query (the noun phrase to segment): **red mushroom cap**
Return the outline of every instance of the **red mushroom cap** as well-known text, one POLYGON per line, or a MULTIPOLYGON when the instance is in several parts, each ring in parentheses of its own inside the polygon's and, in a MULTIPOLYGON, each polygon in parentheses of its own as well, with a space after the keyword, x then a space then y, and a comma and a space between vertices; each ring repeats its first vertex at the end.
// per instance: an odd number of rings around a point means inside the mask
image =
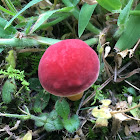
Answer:
POLYGON ((95 51, 86 44, 85 42, 78 39, 68 39, 59 42, 50 46, 45 52, 42 57, 39 64, 38 73, 40 82, 44 89, 52 94, 56 95, 57 96, 61 96, 66 97, 74 95, 84 91, 90 87, 97 79, 99 72, 99 60, 97 55, 95 51))

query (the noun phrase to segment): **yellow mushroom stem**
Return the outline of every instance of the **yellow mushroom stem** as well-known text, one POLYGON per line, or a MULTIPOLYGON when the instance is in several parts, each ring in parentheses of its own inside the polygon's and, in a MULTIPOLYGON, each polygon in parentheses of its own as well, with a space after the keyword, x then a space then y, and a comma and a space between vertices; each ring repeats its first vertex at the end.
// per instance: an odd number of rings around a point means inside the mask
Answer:
POLYGON ((82 98, 84 92, 82 92, 75 95, 69 96, 67 98, 72 101, 76 101, 82 98))

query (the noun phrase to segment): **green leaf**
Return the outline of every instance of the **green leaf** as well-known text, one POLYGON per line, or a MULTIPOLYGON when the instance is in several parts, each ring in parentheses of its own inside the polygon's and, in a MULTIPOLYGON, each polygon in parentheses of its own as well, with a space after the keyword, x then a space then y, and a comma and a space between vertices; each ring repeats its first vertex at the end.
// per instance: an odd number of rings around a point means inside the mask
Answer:
POLYGON ((75 6, 81 1, 79 0, 72 0, 72 4, 75 6))
MULTIPOLYGON (((120 37, 116 44, 115 45, 115 49, 122 51, 126 49, 129 49, 133 47, 140 37, 140 17, 138 16, 131 15, 128 21, 125 29, 123 33, 120 37)), ((136 10, 140 10, 140 3, 136 8, 136 10)))
POLYGON ((22 13, 29 8, 34 5, 43 0, 33 0, 31 1, 20 11, 7 23, 4 29, 5 29, 11 25, 11 24, 14 20, 16 18, 22 13))
POLYGON ((93 5, 88 5, 86 2, 82 7, 80 13, 79 13, 78 28, 78 32, 79 38, 81 36, 85 29, 88 24, 94 10, 97 4, 93 5))
POLYGON ((42 112, 43 108, 44 110, 45 108, 48 104, 50 98, 50 94, 46 94, 42 91, 40 91, 39 94, 36 95, 33 109, 35 110, 33 111, 37 113, 42 112))
POLYGON ((1 48, 0 48, 0 53, 5 49, 1 48))
POLYGON ((14 37, 15 33, 16 35, 17 30, 12 26, 11 26, 8 28, 4 30, 4 28, 7 22, 6 20, 0 17, 0 38, 9 38, 14 37))
POLYGON ((47 113, 42 113, 41 115, 37 117, 37 120, 35 117, 34 121, 35 119, 35 124, 37 127, 41 127, 44 126, 44 125, 47 121, 48 116, 49 118, 49 114, 47 113))
POLYGON ((14 79, 8 80, 10 79, 6 80, 6 81, 3 86, 2 91, 2 98, 3 102, 7 104, 11 102, 12 100, 12 94, 16 91, 16 87, 15 80, 14 79))
POLYGON ((119 16, 117 24, 119 25, 117 26, 125 26, 126 22, 127 23, 129 16, 129 15, 133 1, 134 0, 130 0, 123 10, 121 12, 119 16))
POLYGON ((56 112, 57 112, 59 116, 60 116, 64 119, 67 119, 70 112, 70 110, 69 105, 65 99, 61 100, 63 101, 59 100, 57 101, 55 105, 56 112))
POLYGON ((39 91, 43 89, 38 78, 31 78, 27 81, 31 84, 29 84, 30 89, 37 91, 39 91))
POLYGON ((63 126, 62 122, 60 118, 56 118, 55 120, 47 119, 47 122, 44 126, 45 130, 48 131, 53 131, 60 130, 64 127, 63 126))
POLYGON ((121 4, 120 0, 97 0, 97 1, 102 7, 111 12, 113 12, 117 10, 120 10, 122 5, 121 4))
POLYGON ((17 58, 16 53, 14 50, 10 50, 8 53, 8 55, 5 59, 8 64, 7 63, 7 68, 11 65, 12 68, 14 69, 16 66, 16 56, 17 58))
POLYGON ((30 18, 26 25, 26 26, 24 30, 25 34, 28 35, 30 31, 30 29, 34 21, 33 18, 34 17, 30 18))
MULTIPOLYGON (((130 113, 135 117, 139 119, 140 119, 140 109, 138 108, 134 108, 136 109, 130 110, 130 113)), ((137 105, 137 104, 133 102, 131 107, 133 107, 137 105)))
POLYGON ((72 118, 63 120, 63 123, 66 130, 71 133, 77 130, 80 124, 80 123, 79 119, 77 115, 73 115, 72 118))
POLYGON ((68 12, 74 8, 72 7, 66 7, 61 9, 50 11, 48 11, 40 15, 38 19, 32 28, 30 32, 30 35, 32 33, 40 27, 50 16, 57 12, 68 12))
POLYGON ((63 128, 63 124, 61 120, 58 116, 57 112, 54 110, 49 114, 49 115, 46 121, 46 124, 44 126, 45 130, 50 131, 61 130, 63 128))

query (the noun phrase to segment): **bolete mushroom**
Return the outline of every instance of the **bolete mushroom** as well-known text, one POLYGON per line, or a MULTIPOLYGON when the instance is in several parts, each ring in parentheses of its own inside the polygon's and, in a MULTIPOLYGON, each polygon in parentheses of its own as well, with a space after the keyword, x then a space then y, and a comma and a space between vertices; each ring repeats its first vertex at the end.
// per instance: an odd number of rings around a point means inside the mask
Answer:
POLYGON ((64 40, 52 45, 48 48, 47 49, 43 55, 40 61, 38 70, 38 74, 40 82, 44 89, 54 95, 59 96, 66 97, 73 101, 76 100, 80 99, 82 96, 84 91, 86 90, 97 80, 99 72, 99 60, 97 55, 96 52, 83 41, 78 39, 66 39, 68 40, 64 40))

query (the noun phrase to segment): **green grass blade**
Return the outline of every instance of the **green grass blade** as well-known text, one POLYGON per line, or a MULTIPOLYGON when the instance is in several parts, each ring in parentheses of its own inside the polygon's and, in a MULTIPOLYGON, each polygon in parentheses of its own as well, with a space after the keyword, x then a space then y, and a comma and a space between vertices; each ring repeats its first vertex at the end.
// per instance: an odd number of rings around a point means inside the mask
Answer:
POLYGON ((127 23, 129 16, 129 15, 133 1, 134 0, 130 0, 123 10, 121 12, 119 16, 117 24, 119 25, 117 26, 125 26, 126 22, 127 23))
MULTIPOLYGON (((100 34, 101 30, 97 28, 89 22, 86 28, 87 29, 92 32, 96 34, 100 34)), ((74 8, 71 12, 76 19, 78 20, 79 18, 79 9, 76 7, 74 7, 74 8)), ((62 1, 65 5, 69 7, 74 6, 70 1, 71 0, 62 0, 62 1)))
MULTIPOLYGON (((128 21, 125 29, 123 33, 120 37, 115 46, 115 49, 119 50, 123 51, 121 50, 129 49, 133 47, 140 37, 140 18, 139 16, 135 16, 131 15, 128 21)), ((140 10, 140 3, 136 8, 136 10, 140 10)))
POLYGON ((48 11, 40 15, 38 19, 32 28, 30 32, 30 35, 32 33, 40 27, 51 15, 57 12, 68 12, 74 8, 72 7, 66 7, 61 9, 50 11, 48 11))
POLYGON ((16 18, 23 12, 27 9, 41 1, 43 0, 33 0, 31 1, 19 12, 7 23, 4 29, 5 29, 11 25, 11 24, 14 20, 16 18))
MULTIPOLYGON (((10 15, 15 16, 17 14, 15 13, 14 13, 8 10, 1 6, 0 5, 0 10, 10 15)), ((17 18, 21 20, 22 20, 26 19, 22 16, 18 16, 17 18)))
POLYGON ((17 30, 12 26, 11 26, 4 30, 4 26, 6 25, 7 21, 4 19, 0 17, 0 38, 9 38, 14 37, 15 33, 16 35, 17 30))
POLYGON ((14 13, 17 13, 17 11, 13 4, 12 4, 11 0, 5 0, 5 2, 10 10, 14 13))
POLYGON ((120 10, 122 6, 120 0, 97 0, 97 1, 102 7, 111 12, 113 12, 117 10, 120 10))
POLYGON ((86 3, 82 6, 80 13, 79 13, 78 28, 78 33, 79 37, 82 35, 85 29, 88 24, 94 10, 97 4, 93 5, 90 5, 86 3))

